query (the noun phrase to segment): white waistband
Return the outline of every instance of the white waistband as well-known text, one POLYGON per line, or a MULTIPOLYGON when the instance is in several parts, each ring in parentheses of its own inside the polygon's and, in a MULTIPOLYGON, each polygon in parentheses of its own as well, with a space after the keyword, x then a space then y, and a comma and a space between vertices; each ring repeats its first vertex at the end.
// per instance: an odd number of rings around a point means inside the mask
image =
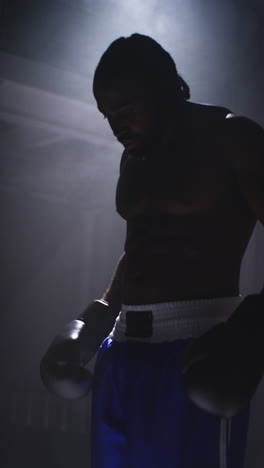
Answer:
POLYGON ((109 336, 116 341, 123 342, 130 340, 136 341, 153 343, 164 342, 197 337, 204 333, 214 326, 221 322, 226 320, 231 315, 241 302, 242 296, 206 299, 191 300, 143 305, 122 305, 121 311, 117 318, 113 329, 109 336), (135 322, 137 322, 137 314, 144 312, 150 312, 152 332, 151 335, 141 338, 137 336, 131 336, 131 333, 127 336, 128 331, 127 326, 127 312, 134 312, 135 322))

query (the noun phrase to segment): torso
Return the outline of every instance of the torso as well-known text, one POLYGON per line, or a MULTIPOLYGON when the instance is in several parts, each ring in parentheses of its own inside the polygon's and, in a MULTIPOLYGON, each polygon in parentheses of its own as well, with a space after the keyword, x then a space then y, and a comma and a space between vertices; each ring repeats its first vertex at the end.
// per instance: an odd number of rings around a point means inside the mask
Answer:
POLYGON ((192 124, 182 139, 182 144, 178 140, 177 145, 156 157, 140 160, 127 154, 118 181, 116 197, 117 211, 127 222, 127 234, 125 246, 124 303, 131 304, 146 304, 198 298, 217 297, 237 295, 239 291, 239 277, 241 261, 256 221, 245 202, 228 163, 228 144, 223 136, 225 115, 229 112, 221 108, 191 104, 193 111, 192 124))

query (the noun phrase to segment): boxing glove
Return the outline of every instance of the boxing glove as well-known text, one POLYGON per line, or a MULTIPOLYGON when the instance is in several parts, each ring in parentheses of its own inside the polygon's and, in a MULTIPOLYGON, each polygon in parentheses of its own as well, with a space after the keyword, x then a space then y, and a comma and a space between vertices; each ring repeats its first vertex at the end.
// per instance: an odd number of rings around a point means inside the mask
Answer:
POLYGON ((235 415, 247 405, 255 392, 263 374, 264 354, 264 296, 256 294, 247 296, 228 320, 216 326, 194 341, 187 347, 182 364, 183 378, 183 386, 186 394, 198 407, 211 414, 223 418, 229 418, 235 415))
POLYGON ((102 300, 94 300, 86 309, 78 319, 70 321, 59 334, 54 339, 40 363, 40 374, 43 383, 49 391, 63 398, 72 399, 80 398, 86 395, 92 387, 92 374, 85 367, 97 352, 102 342, 108 335, 112 329, 117 315, 119 311, 116 307, 110 307, 106 301, 102 300))

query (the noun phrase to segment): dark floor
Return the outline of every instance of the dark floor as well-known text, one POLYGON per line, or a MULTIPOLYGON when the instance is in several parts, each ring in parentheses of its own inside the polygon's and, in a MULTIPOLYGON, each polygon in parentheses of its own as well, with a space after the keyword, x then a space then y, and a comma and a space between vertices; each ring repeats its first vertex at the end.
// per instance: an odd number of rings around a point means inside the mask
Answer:
POLYGON ((7 427, 5 431, 1 433, 1 445, 0 464, 1 468, 90 468, 90 459, 89 437, 85 434, 72 434, 53 431, 44 432, 32 429, 7 427))

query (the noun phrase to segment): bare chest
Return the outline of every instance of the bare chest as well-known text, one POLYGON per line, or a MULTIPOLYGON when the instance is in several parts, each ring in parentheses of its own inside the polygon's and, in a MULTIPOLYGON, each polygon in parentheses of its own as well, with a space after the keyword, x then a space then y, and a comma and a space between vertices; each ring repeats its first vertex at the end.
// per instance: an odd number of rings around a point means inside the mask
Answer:
POLYGON ((226 209, 227 205, 231 203, 232 179, 224 164, 220 163, 219 159, 198 154, 178 163, 176 158, 166 158, 158 160, 150 161, 131 158, 127 160, 119 179, 116 194, 116 200, 117 210, 121 216, 127 220, 139 216, 158 214, 171 215, 191 215, 216 213, 226 209))

